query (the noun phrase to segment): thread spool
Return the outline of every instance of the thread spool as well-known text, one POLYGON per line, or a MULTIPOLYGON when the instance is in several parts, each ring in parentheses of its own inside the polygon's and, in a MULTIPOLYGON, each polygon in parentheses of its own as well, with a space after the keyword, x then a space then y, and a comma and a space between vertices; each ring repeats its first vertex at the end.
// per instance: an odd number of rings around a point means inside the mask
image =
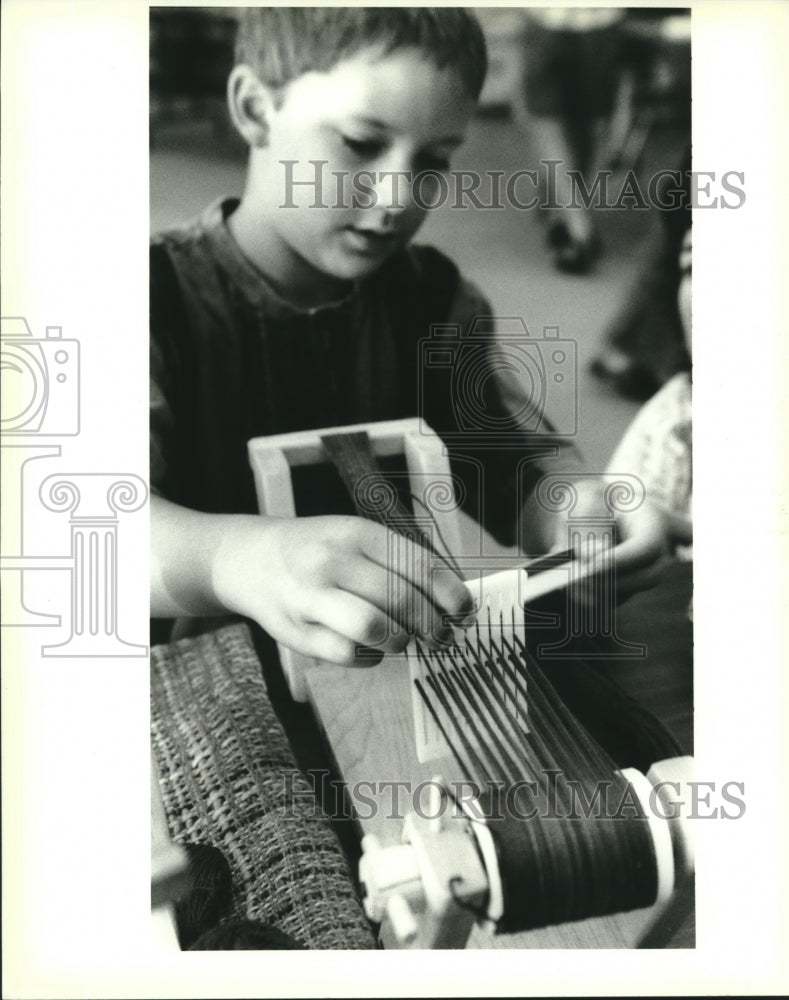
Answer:
POLYGON ((468 817, 488 878, 488 893, 484 916, 498 932, 520 932, 546 926, 637 909, 668 901, 674 889, 674 865, 672 841, 668 823, 650 809, 651 782, 634 768, 615 773, 619 786, 640 809, 641 818, 590 817, 584 820, 569 818, 522 819, 512 815, 491 816, 492 806, 489 796, 483 796, 473 805, 461 804, 468 817), (586 836, 573 859, 569 823, 609 823, 608 836, 586 836), (562 872, 556 865, 569 858, 571 864, 562 872), (597 851, 590 855, 589 847, 597 841, 597 851), (564 847, 557 850, 557 843, 564 838, 564 847))

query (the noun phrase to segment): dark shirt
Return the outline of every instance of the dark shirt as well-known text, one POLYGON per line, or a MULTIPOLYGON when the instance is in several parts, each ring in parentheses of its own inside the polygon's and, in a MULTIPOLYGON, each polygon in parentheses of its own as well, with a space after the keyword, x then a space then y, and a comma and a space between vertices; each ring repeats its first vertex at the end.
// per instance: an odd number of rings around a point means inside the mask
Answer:
POLYGON ((491 312, 486 301, 447 258, 431 247, 411 247, 395 255, 375 274, 356 283, 344 300, 314 309, 299 308, 282 299, 240 251, 225 221, 237 203, 231 200, 214 204, 192 226, 158 235, 151 246, 151 483, 153 491, 191 509, 220 513, 249 513, 258 511, 246 442, 258 436, 420 416, 448 443, 452 467, 466 485, 466 507, 500 542, 514 544, 518 497, 523 498, 542 471, 579 468, 579 457, 536 411, 513 374, 500 370, 490 332, 491 312), (462 335, 441 339, 455 323, 462 335), (443 330, 430 332, 432 324, 443 324, 443 330))

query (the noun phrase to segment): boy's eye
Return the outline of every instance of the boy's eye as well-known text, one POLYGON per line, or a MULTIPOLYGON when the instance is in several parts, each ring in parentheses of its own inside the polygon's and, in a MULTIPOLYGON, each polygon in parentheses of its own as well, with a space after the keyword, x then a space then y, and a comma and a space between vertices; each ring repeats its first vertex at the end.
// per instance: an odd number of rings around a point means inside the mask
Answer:
POLYGON ((382 145, 380 141, 371 139, 357 139, 346 135, 342 135, 343 144, 351 151, 355 154, 361 157, 372 157, 378 154, 382 150, 382 145))

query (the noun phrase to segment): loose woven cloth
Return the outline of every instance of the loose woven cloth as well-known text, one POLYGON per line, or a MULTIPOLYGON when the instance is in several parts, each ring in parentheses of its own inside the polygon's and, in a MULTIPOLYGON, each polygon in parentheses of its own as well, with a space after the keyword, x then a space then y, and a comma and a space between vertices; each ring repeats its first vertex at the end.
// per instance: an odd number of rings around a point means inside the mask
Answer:
POLYGON ((348 865, 333 831, 317 807, 311 786, 299 771, 283 729, 271 704, 247 627, 238 623, 201 636, 151 648, 151 736, 170 833, 176 843, 208 843, 222 850, 230 865, 234 887, 233 909, 225 919, 250 918, 276 927, 313 949, 369 949, 377 946, 355 891, 348 865))

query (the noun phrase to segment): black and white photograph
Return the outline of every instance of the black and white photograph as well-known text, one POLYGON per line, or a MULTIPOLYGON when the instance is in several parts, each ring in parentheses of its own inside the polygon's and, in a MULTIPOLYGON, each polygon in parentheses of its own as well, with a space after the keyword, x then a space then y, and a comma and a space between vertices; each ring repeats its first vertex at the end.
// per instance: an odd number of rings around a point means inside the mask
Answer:
POLYGON ((12 3, 4 10, 4 96, 2 365, 4 740, 4 941, 9 997, 777 994, 788 984, 782 949, 786 798, 780 791, 786 555, 785 406, 781 389, 781 147, 780 4, 575 4, 444 7, 12 3))

